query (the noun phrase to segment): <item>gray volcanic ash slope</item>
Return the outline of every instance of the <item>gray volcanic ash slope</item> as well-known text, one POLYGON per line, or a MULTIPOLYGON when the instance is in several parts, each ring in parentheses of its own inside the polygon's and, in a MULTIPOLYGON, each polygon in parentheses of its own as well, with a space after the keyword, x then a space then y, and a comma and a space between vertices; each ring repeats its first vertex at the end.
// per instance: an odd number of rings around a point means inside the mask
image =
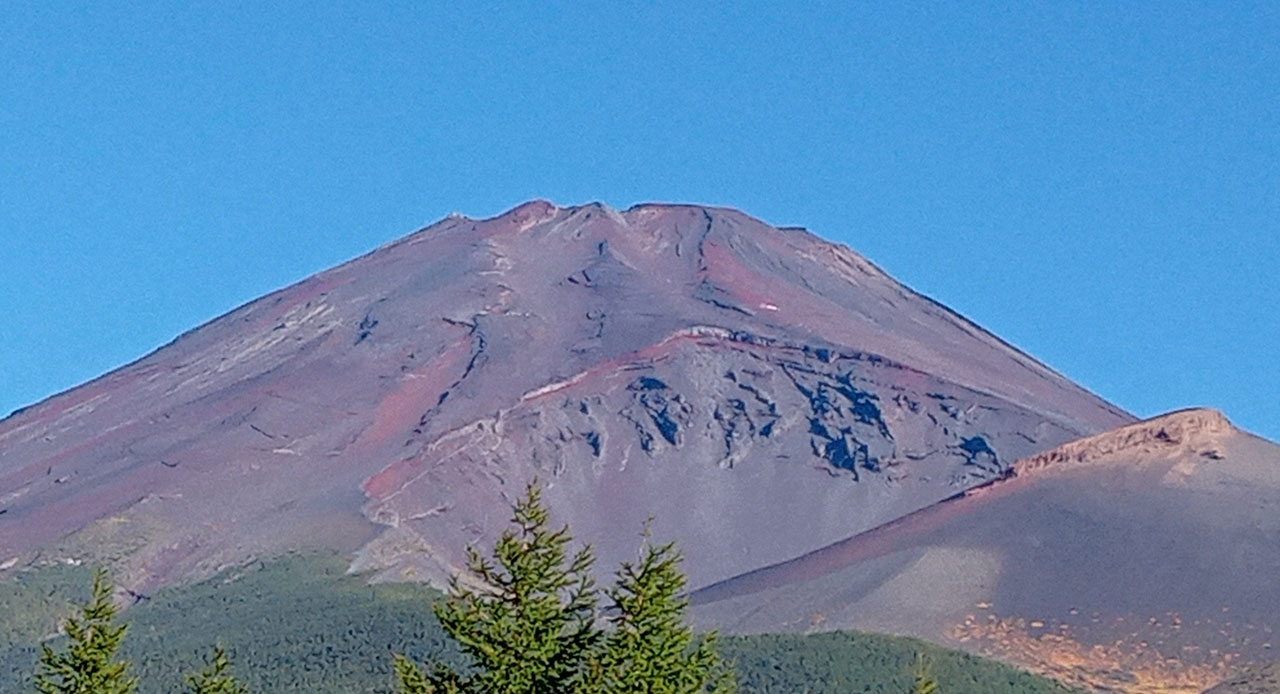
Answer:
POLYGON ((1075 684, 1129 692, 1198 692, 1233 674, 1241 665, 1275 659, 1280 642, 1280 447, 1237 430, 1217 411, 1192 410, 1174 413, 1073 442, 1015 463, 1005 478, 809 554, 702 589, 693 596, 699 618, 735 631, 803 630, 854 626, 914 635, 992 655, 1075 684))
POLYGON ((643 518, 656 517, 656 535, 680 540, 694 584, 707 584, 810 552, 999 476, 1011 461, 1133 419, 938 304, 905 288, 856 254, 803 231, 775 229, 734 210, 645 204, 620 213, 598 204, 566 209, 535 201, 488 220, 451 217, 362 257, 238 308, 126 367, 14 414, 0 423, 0 568, 70 557, 112 561, 128 587, 138 590, 206 575, 227 564, 298 548, 321 547, 351 553, 357 567, 380 570, 382 578, 439 580, 460 563, 464 544, 490 541, 508 518, 508 501, 535 475, 545 483, 555 514, 597 547, 603 569, 634 552, 643 518))
POLYGON ((1209 690, 1205 694, 1280 694, 1280 661, 1275 661, 1264 666, 1253 668, 1221 683, 1209 690))

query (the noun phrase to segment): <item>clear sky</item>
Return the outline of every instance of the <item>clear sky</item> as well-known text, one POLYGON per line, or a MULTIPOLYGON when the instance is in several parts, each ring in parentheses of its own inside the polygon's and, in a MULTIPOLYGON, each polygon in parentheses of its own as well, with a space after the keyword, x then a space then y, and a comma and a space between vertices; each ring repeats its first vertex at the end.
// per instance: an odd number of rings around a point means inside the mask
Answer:
POLYGON ((116 367, 233 307, 454 212, 486 217, 535 196, 566 205, 599 200, 621 209, 639 201, 687 201, 738 207, 771 223, 800 225, 850 245, 911 286, 951 306, 1100 394, 1142 416, 1193 404, 1220 407, 1240 425, 1280 439, 1280 4, 1273 2, 1064 2, 606 3, 248 2, 94 3, 6 0, 0 10, 0 409, 2 414, 116 367))

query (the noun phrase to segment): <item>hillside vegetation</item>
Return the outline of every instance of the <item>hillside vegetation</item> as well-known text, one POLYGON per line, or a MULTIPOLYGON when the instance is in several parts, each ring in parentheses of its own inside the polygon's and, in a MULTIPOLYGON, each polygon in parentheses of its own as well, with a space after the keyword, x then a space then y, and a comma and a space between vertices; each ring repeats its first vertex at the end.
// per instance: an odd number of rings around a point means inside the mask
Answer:
MULTIPOLYGON (((193 586, 160 591, 124 612, 131 626, 123 651, 140 679, 140 694, 164 694, 181 690, 184 674, 202 666, 202 658, 218 643, 225 644, 239 678, 254 692, 312 692, 319 694, 394 691, 392 653, 403 653, 420 662, 437 660, 462 665, 461 657, 433 616, 430 604, 442 597, 438 591, 416 584, 371 585, 345 573, 346 563, 338 556, 292 555, 231 570, 193 586)), ((736 665, 740 692, 809 692, 813 694, 910 692, 913 665, 921 654, 929 659, 944 694, 1065 694, 1066 688, 1002 664, 905 638, 854 632, 839 632, 810 635, 770 635, 722 638, 719 650, 736 665)), ((15 572, 0 583, 0 692, 31 691, 31 677, 38 655, 37 639, 53 632, 59 616, 88 595, 88 569, 56 565, 15 572)))

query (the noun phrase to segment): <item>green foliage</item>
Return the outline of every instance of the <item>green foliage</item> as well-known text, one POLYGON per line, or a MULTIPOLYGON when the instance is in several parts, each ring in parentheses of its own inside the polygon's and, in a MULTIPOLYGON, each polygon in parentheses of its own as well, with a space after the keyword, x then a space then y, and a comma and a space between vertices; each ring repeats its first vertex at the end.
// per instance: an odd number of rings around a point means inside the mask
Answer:
POLYGON ((297 555, 235 569, 195 586, 159 592, 126 612, 134 624, 124 651, 138 664, 141 694, 166 694, 183 688, 182 673, 200 666, 214 639, 221 641, 233 656, 238 680, 255 692, 391 692, 394 675, 390 653, 403 652, 415 658, 460 665, 465 662, 437 624, 430 607, 442 597, 438 591, 418 584, 369 585, 363 577, 346 575, 347 562, 339 556, 297 555))
MULTIPOLYGON (((254 692, 324 694, 391 694, 398 688, 391 653, 403 653, 414 662, 442 663, 465 675, 466 660, 436 621, 430 606, 444 596, 420 584, 368 584, 366 578, 346 574, 347 562, 341 555, 295 554, 231 569, 198 584, 161 590, 126 610, 120 617, 131 625, 121 653, 133 662, 131 673, 139 677, 138 694, 171 694, 185 690, 184 673, 202 667, 215 639, 225 643, 240 681, 254 692)), ((734 667, 741 694, 804 692, 811 694, 899 694, 911 690, 917 653, 927 657, 946 694, 1069 694, 1063 686, 1000 663, 906 638, 856 632, 722 637, 716 648, 734 667)), ((82 602, 87 594, 87 570, 60 565, 11 572, 0 581, 0 595, 23 580, 22 592, 57 592, 61 601, 82 602)), ((0 693, 33 691, 32 672, 41 654, 32 638, 0 643, 0 693)), ((14 612, 0 613, 0 624, 30 618, 17 603, 14 612)), ((43 634, 51 632, 65 610, 50 618, 43 634)), ((47 606, 34 604, 43 613, 47 606)))
MULTIPOLYGON (((415 659, 461 665, 465 662, 436 621, 430 606, 442 597, 440 592, 420 584, 368 584, 365 577, 348 575, 346 558, 328 554, 295 554, 231 569, 198 584, 164 589, 135 604, 120 616, 131 625, 121 653, 133 662, 132 673, 139 677, 138 694, 169 694, 186 690, 185 674, 205 666, 205 656, 216 641, 222 641, 233 661, 238 680, 254 692, 304 692, 322 694, 361 692, 388 694, 393 691, 392 652, 403 652, 415 659)), ((31 691, 33 671, 40 649, 26 639, 0 644, 0 692, 31 691)), ((76 573, 62 592, 86 591, 88 581, 76 573)), ((45 567, 28 573, 57 569, 57 577, 65 576, 60 567, 45 567)), ((41 585, 54 585, 53 576, 38 580, 41 585)))
POLYGON ((115 658, 129 625, 115 623, 117 610, 112 601, 113 587, 105 571, 101 569, 94 573, 90 600, 80 609, 79 616, 68 617, 64 626, 68 641, 66 649, 58 652, 42 644, 40 661, 35 676, 35 688, 42 694, 132 694, 136 687, 136 680, 128 675, 129 662, 115 658))
POLYGON ((938 684, 932 673, 932 665, 928 658, 918 654, 913 672, 913 681, 912 694, 938 694, 939 689, 938 684))
POLYGON ((726 694, 735 690, 732 672, 721 660, 715 649, 716 633, 695 637, 692 628, 686 625, 684 615, 689 602, 682 597, 687 580, 679 568, 681 557, 672 542, 654 547, 646 530, 639 564, 625 562, 618 571, 615 585, 606 592, 613 603, 612 630, 608 635, 598 662, 603 691, 608 693, 689 694, 708 692, 726 694))
POLYGON ((549 530, 549 515, 536 484, 530 484, 524 497, 514 505, 513 527, 502 534, 495 545, 492 561, 483 557, 473 548, 468 548, 468 568, 483 584, 478 588, 467 587, 456 575, 451 584, 450 599, 436 605, 435 613, 445 631, 454 638, 476 667, 468 677, 444 668, 425 676, 404 660, 396 662, 405 694, 446 691, 453 686, 496 694, 559 694, 577 690, 581 685, 584 655, 592 651, 601 638, 595 623, 596 592, 590 574, 593 558, 587 547, 568 557, 566 549, 571 539, 567 528, 549 530), (422 681, 426 689, 412 689, 422 681))
POLYGON ((726 636, 720 640, 720 652, 735 665, 740 693, 806 692, 813 694, 847 694, 851 692, 870 694, 900 694, 911 691, 914 684, 914 667, 919 657, 927 658, 932 665, 932 672, 947 694, 1067 694, 1072 691, 1055 682, 995 661, 933 645, 916 639, 851 631, 808 634, 765 634, 749 636, 726 636))
POLYGON ((248 694, 248 689, 236 681, 230 670, 230 663, 225 650, 222 646, 218 646, 211 657, 206 662, 205 667, 187 677, 188 691, 192 694, 248 694))
POLYGON ((469 548, 469 569, 482 585, 469 588, 459 576, 453 579, 449 598, 434 609, 442 628, 458 642, 475 667, 468 675, 443 666, 426 675, 408 659, 397 657, 395 664, 402 694, 435 694, 439 692, 479 692, 499 694, 704 694, 731 694, 735 689, 732 673, 715 652, 715 634, 696 637, 684 618, 688 603, 682 596, 687 582, 679 569, 680 557, 673 544, 653 546, 646 531, 639 563, 624 562, 607 594, 612 603, 611 631, 599 628, 598 595, 590 575, 592 555, 586 548, 569 557, 566 548, 571 540, 567 527, 553 531, 536 482, 514 506, 512 525, 497 541, 491 561, 469 548))
POLYGON ((394 654, 394 667, 402 694, 458 694, 467 690, 469 683, 458 672, 443 665, 438 664, 431 676, 425 676, 418 666, 401 654, 394 654))
POLYGON ((33 644, 59 629, 61 623, 74 607, 88 601, 92 570, 84 566, 59 563, 40 566, 36 568, 14 569, 4 573, 0 586, 0 648, 10 644, 33 644))

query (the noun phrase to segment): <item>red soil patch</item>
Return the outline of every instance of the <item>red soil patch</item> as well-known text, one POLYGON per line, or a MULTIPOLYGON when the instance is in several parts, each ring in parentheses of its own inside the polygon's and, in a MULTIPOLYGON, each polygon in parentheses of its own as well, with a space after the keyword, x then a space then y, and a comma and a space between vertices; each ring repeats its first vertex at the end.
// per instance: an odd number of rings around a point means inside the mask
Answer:
POLYGON ((382 399, 375 408, 371 424, 360 438, 360 444, 375 445, 383 442, 393 434, 410 430, 418 424, 423 413, 437 404, 438 399, 462 374, 471 350, 471 339, 467 338, 454 343, 425 366, 404 376, 397 389, 382 399))

